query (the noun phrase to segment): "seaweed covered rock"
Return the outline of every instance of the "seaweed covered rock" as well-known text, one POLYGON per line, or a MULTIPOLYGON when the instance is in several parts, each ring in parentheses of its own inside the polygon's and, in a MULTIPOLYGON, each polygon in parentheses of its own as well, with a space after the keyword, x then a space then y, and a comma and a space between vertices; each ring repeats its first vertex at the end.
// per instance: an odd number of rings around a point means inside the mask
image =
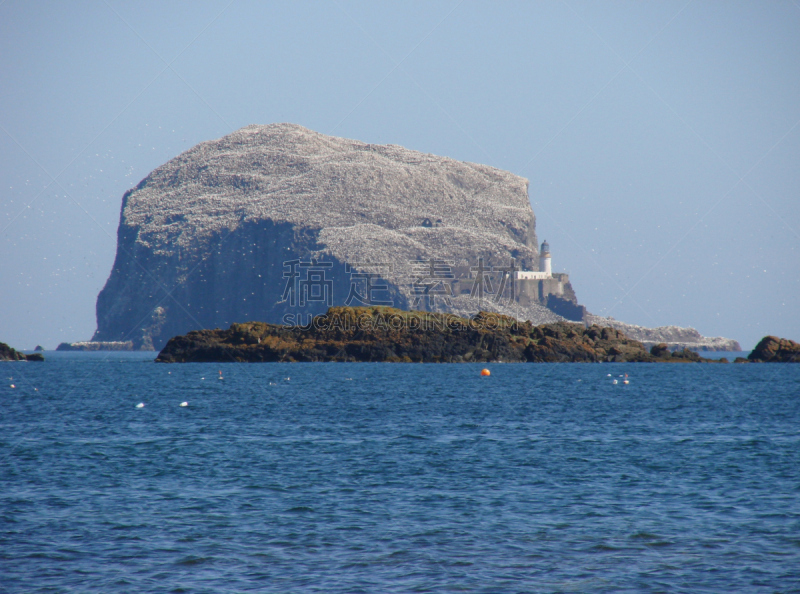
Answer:
MULTIPOLYGON (((557 323, 536 326, 500 314, 481 312, 473 318, 464 318, 449 314, 402 310, 386 307, 331 307, 326 314, 314 317, 306 326, 286 326, 255 322, 232 324, 228 330, 202 330, 171 338, 157 358, 157 362, 206 362, 245 361, 252 362, 343 361, 376 362, 621 362, 689 361, 671 356, 661 360, 648 353, 643 344, 611 328, 594 326, 587 328, 579 324, 557 323)), ((706 361, 693 353, 692 361, 706 361)))
POLYGON ((670 350, 667 344, 663 342, 652 346, 650 350, 651 355, 657 358, 663 358, 671 355, 670 350))
POLYGON ((44 357, 38 353, 27 355, 12 348, 5 343, 0 342, 0 361, 35 361, 39 362, 44 361, 44 357))
POLYGON ((784 339, 773 336, 765 336, 756 346, 754 350, 748 355, 748 360, 752 362, 771 362, 794 363, 800 362, 800 344, 788 339, 784 339))

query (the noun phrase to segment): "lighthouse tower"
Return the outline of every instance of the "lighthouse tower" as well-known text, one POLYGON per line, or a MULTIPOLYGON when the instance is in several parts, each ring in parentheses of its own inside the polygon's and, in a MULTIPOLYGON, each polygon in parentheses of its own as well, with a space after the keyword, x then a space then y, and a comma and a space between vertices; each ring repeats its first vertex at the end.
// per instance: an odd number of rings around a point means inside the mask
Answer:
POLYGON ((549 275, 552 275, 551 258, 549 245, 546 240, 541 244, 540 253, 539 270, 549 275))

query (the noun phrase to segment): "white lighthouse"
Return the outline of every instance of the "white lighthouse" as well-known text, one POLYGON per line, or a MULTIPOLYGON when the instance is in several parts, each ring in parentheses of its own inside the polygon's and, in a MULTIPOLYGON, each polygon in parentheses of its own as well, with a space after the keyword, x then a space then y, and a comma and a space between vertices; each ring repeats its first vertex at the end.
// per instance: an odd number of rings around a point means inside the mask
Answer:
POLYGON ((546 240, 541 244, 540 252, 540 256, 539 265, 540 272, 544 272, 549 276, 552 274, 551 257, 549 245, 546 240))
MULTIPOLYGON (((539 271, 520 270, 515 273, 515 278, 518 280, 544 281, 553 279, 551 263, 551 256, 549 246, 546 240, 541 244, 539 263, 539 271)), ((556 275, 559 278, 566 275, 556 275)))

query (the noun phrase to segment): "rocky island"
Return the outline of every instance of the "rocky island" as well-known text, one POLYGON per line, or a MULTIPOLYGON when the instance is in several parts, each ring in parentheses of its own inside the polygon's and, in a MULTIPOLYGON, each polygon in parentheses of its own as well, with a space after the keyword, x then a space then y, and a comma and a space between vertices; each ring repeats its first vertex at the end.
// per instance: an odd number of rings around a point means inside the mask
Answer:
MULTIPOLYGON (((526 179, 500 169, 410 150, 396 145, 379 145, 321 134, 296 124, 249 125, 224 137, 199 144, 156 169, 122 197, 116 257, 109 277, 97 300, 97 331, 89 343, 67 343, 59 349, 161 349, 169 338, 194 329, 224 327, 254 319, 273 324, 304 324, 332 306, 374 305, 448 313, 467 318, 483 310, 539 324, 570 322, 614 326, 614 320, 592 317, 580 303, 567 274, 551 270, 548 243, 539 244, 526 179)), ((666 328, 647 333, 641 326, 618 329, 630 337, 679 348, 736 348, 735 341, 710 342, 692 329, 666 328)))
POLYGON ((156 358, 156 362, 316 362, 329 361, 352 362, 624 362, 709 362, 690 351, 671 352, 665 345, 654 347, 649 353, 644 345, 611 328, 570 323, 554 323, 537 326, 496 313, 482 312, 469 319, 450 314, 402 310, 386 307, 332 307, 324 314, 313 318, 305 327, 292 327, 256 322, 234 324, 227 330, 202 330, 171 338, 156 358))

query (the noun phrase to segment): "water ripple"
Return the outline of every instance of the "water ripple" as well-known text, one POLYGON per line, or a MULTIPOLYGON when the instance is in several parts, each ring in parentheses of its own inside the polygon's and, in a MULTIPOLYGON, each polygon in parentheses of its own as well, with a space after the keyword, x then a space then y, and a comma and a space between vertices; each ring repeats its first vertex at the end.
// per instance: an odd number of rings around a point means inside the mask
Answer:
POLYGON ((799 366, 499 365, 488 382, 473 365, 382 365, 376 364, 222 365, 226 382, 202 382, 218 373, 219 365, 164 366, 116 354, 114 359, 73 356, 26 369, 40 392, 26 395, 0 387, 3 410, 0 446, 0 572, 3 592, 90 591, 204 592, 749 592, 800 591, 800 431, 799 366), (608 382, 608 373, 632 376, 624 391, 608 382))

